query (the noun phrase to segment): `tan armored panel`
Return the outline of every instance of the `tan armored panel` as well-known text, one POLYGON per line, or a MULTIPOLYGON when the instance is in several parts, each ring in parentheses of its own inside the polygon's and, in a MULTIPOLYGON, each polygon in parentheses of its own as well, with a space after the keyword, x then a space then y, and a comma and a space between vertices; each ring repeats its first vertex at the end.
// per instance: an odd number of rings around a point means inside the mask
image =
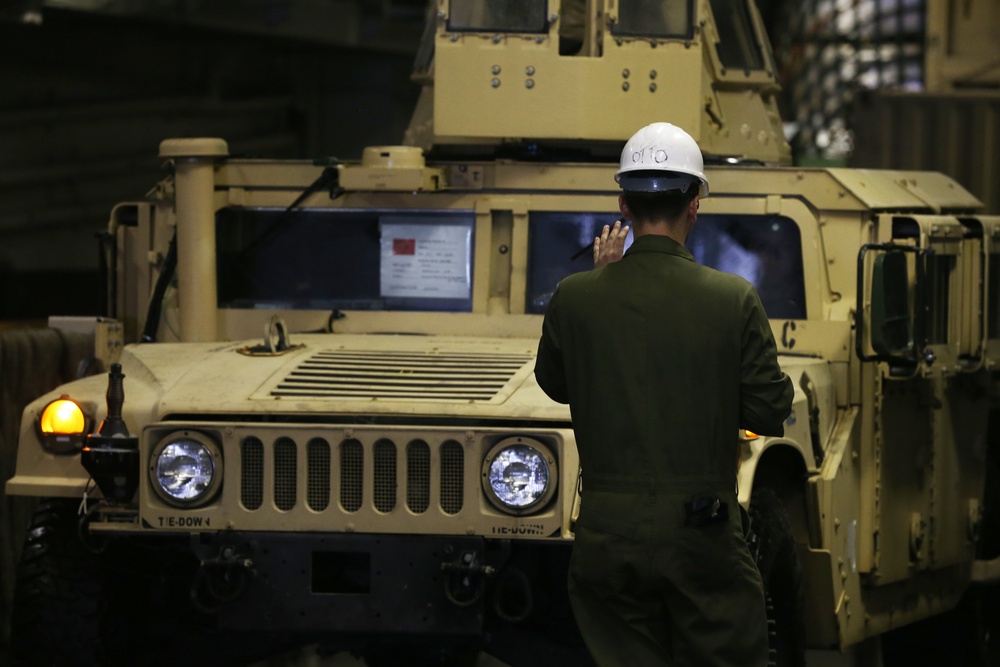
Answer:
POLYGON ((621 144, 639 127, 657 121, 669 121, 689 131, 708 157, 775 164, 790 163, 790 149, 784 138, 774 96, 779 89, 770 50, 754 4, 737 0, 690 3, 619 3, 607 1, 548 3, 550 14, 545 15, 545 3, 524 4, 520 13, 489 3, 454 4, 441 0, 433 39, 434 65, 428 64, 423 79, 426 86, 406 137, 408 142, 426 149, 450 145, 492 145, 508 142, 571 144, 582 142, 621 144), (719 25, 713 11, 724 13, 727 19, 719 25))
POLYGON ((1000 27, 1000 6, 989 0, 972 0, 960 3, 943 0, 930 0, 927 4, 926 88, 928 92, 975 91, 986 91, 990 95, 1000 83, 1000 63, 995 37, 1000 27))

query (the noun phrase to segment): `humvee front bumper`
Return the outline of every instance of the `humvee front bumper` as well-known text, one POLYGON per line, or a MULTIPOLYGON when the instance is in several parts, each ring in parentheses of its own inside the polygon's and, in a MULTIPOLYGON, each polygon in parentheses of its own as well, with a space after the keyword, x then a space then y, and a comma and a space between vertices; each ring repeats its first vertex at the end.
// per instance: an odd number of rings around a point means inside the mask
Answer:
POLYGON ((199 604, 216 613, 219 626, 243 630, 338 633, 478 635, 483 628, 487 583, 507 557, 502 542, 464 536, 373 535, 316 533, 294 534, 228 532, 204 537, 193 546, 201 562, 191 593, 199 604))

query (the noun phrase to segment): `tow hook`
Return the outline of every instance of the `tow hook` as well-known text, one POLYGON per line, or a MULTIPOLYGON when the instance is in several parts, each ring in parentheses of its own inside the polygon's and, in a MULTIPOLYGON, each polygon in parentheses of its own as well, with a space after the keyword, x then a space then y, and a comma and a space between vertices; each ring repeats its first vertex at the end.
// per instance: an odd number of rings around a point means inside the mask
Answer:
POLYGON ((481 599, 485 590, 486 579, 495 573, 495 568, 480 561, 479 554, 473 550, 461 551, 455 560, 441 563, 441 570, 446 574, 444 586, 446 596, 451 603, 459 607, 467 607, 471 606, 481 599))
POLYGON ((254 564, 252 559, 231 546, 227 546, 220 549, 216 555, 208 558, 201 558, 190 589, 190 597, 195 607, 204 612, 211 613, 217 612, 224 604, 235 601, 242 595, 247 581, 254 573, 254 564))

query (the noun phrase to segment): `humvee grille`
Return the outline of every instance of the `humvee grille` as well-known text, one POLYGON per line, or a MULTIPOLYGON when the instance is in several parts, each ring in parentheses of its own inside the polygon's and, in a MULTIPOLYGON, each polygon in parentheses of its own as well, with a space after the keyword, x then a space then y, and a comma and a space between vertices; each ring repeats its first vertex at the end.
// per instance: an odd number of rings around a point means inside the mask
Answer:
POLYGON ((514 377, 533 357, 527 354, 477 353, 456 353, 324 350, 305 360, 270 391, 270 396, 320 398, 365 399, 490 401, 495 398, 514 377))
POLYGON ((410 440, 401 451, 399 444, 388 436, 364 443, 354 438, 347 438, 334 447, 322 437, 298 440, 287 435, 276 438, 269 454, 261 438, 247 434, 241 440, 240 503, 248 511, 256 511, 266 506, 285 512, 293 510, 300 502, 299 486, 301 477, 305 478, 304 499, 310 510, 320 512, 329 509, 331 494, 339 499, 339 511, 349 514, 359 512, 367 501, 370 508, 384 514, 393 513, 404 498, 406 507, 413 514, 424 514, 432 506, 432 489, 438 489, 438 505, 444 514, 457 515, 464 508, 465 450, 457 440, 444 440, 433 444, 421 439, 410 440), (273 483, 265 485, 265 476, 269 476, 273 483), (306 468, 304 476, 300 474, 300 465, 306 468))

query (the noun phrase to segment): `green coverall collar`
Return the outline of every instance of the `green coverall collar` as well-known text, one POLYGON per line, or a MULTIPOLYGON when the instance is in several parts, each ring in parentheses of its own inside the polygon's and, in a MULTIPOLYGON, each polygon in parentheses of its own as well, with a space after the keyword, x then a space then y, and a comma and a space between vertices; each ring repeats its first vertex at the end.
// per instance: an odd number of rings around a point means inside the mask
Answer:
POLYGON ((625 257, 636 253, 651 252, 657 252, 675 255, 691 261, 695 261, 694 257, 688 249, 670 237, 654 234, 645 234, 640 236, 636 237, 629 249, 625 253, 625 257))

